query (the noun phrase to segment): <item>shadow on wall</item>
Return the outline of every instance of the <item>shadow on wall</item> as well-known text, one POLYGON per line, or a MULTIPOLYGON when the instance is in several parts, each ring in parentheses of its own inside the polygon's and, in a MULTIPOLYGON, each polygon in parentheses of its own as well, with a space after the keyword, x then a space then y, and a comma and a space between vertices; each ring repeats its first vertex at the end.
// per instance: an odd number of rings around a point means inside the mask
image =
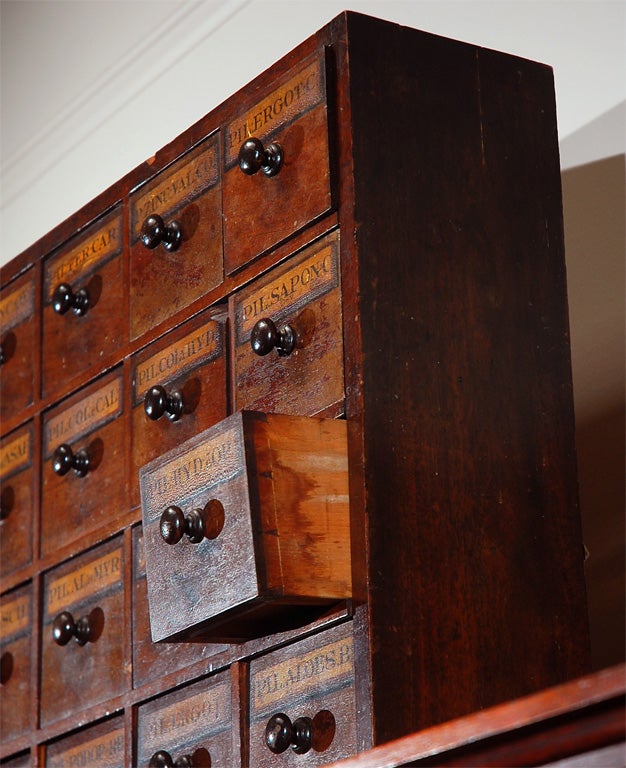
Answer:
POLYGON ((625 474, 624 470, 626 409, 624 404, 625 336, 625 271, 626 249, 624 237, 626 227, 625 156, 620 155, 566 170, 562 175, 564 216, 577 442, 581 507, 584 538, 589 554, 586 566, 593 668, 600 669, 624 661, 626 640, 625 474))

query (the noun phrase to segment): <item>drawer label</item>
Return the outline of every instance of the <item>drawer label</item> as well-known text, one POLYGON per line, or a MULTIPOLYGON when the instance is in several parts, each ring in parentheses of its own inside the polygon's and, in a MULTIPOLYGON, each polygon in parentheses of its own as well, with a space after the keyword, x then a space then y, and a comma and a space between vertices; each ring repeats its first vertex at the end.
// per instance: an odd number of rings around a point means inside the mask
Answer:
POLYGON ((215 321, 211 321, 187 335, 179 341, 160 351, 138 365, 134 372, 134 399, 135 405, 153 384, 167 382, 179 375, 192 369, 201 364, 209 362, 222 354, 222 332, 220 324, 215 321))
POLYGON ((69 442, 87 434, 109 422, 121 414, 123 405, 122 400, 122 378, 119 376, 66 410, 48 420, 45 426, 45 438, 46 458, 50 456, 56 447, 62 442, 69 442))
POLYGON ((187 744, 200 737, 230 727, 231 714, 230 707, 230 689, 228 684, 222 683, 209 689, 205 688, 199 693, 160 709, 146 718, 142 724, 140 736, 142 754, 150 754, 168 743, 187 744))
POLYGON ((25 632, 30 627, 30 594, 25 595, 0 605, 0 640, 4 641, 11 637, 14 637, 25 632))
POLYGON ((131 217, 132 221, 131 238, 134 242, 138 237, 144 221, 150 214, 170 212, 186 205, 210 187, 215 185, 218 181, 217 137, 204 146, 201 152, 195 152, 191 159, 177 163, 173 168, 162 173, 146 192, 132 198, 131 217))
POLYGON ((4 333, 18 324, 32 316, 34 312, 34 287, 33 282, 29 280, 21 287, 11 292, 0 300, 0 332, 4 333))
POLYGON ((57 754, 52 754, 49 749, 46 760, 46 766, 53 768, 96 768, 100 766, 122 765, 124 761, 124 728, 119 728, 112 732, 90 740, 57 754))
POLYGON ((353 640, 350 636, 278 663, 271 667, 260 670, 251 676, 251 698, 252 714, 260 713, 272 708, 285 699, 310 694, 312 686, 322 686, 325 691, 341 687, 344 683, 350 683, 354 676, 354 659, 353 640))
POLYGON ((118 548, 90 562, 86 565, 70 573, 50 581, 47 590, 46 604, 48 615, 54 615, 72 604, 92 597, 96 594, 120 583, 122 578, 122 549, 118 548))
POLYGON ((153 471, 141 472, 142 503, 151 522, 161 515, 162 507, 175 501, 179 501, 199 488, 209 488, 238 476, 244 469, 244 455, 241 429, 231 428, 215 437, 205 440, 195 447, 163 464, 153 471))
POLYGON ((122 246, 122 218, 120 213, 95 230, 91 232, 89 236, 80 240, 77 245, 64 252, 53 260, 47 265, 45 277, 46 300, 50 301, 56 287, 63 282, 70 282, 78 277, 83 276, 94 271, 106 261, 121 252, 122 246))
POLYGON ((263 317, 279 318, 299 310, 305 305, 336 287, 339 279, 339 272, 337 243, 334 241, 312 254, 309 250, 305 257, 252 292, 236 299, 235 310, 236 315, 235 319, 238 344, 247 343, 252 329, 256 322, 263 317))
POLYGON ((318 58, 256 104, 247 112, 237 118, 228 125, 225 139, 226 167, 230 166, 237 158, 241 146, 249 137, 264 138, 323 101, 325 92, 324 71, 321 58, 318 58))
POLYGON ((27 430, 17 437, 2 445, 0 452, 0 478, 4 479, 31 465, 32 459, 32 440, 31 431, 27 430))

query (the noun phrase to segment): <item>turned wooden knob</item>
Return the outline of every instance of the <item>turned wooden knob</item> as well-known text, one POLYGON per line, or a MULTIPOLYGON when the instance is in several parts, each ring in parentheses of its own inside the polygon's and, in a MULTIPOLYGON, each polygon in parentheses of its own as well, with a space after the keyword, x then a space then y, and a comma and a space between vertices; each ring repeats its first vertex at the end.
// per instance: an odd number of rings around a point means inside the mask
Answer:
POLYGON ((289 324, 284 324, 278 329, 272 319, 264 318, 258 321, 254 326, 251 333, 250 341, 253 351, 260 356, 265 356, 275 348, 279 356, 287 356, 291 354, 296 344, 296 333, 293 327, 289 324))
POLYGON ((12 675, 14 663, 12 654, 8 651, 3 653, 0 658, 0 685, 4 686, 8 683, 12 675))
POLYGON ((162 513, 160 520, 160 535, 167 544, 174 545, 182 539, 183 535, 187 535, 191 543, 200 543, 204 538, 215 539, 222 530, 224 523, 224 508, 218 500, 210 500, 203 509, 193 509, 185 515, 179 506, 171 505, 162 513))
POLYGON ((7 519, 15 505, 15 492, 13 486, 9 485, 2 486, 0 493, 0 520, 7 519))
POLYGON ((164 415, 172 422, 177 421, 182 415, 184 406, 181 392, 174 390, 169 394, 162 385, 155 385, 148 390, 144 398, 144 409, 148 418, 152 420, 157 420, 164 415))
POLYGON ((91 639, 91 626, 88 616, 81 617, 76 623, 71 613, 64 611, 57 616, 54 620, 52 630, 53 639, 56 644, 63 646, 67 644, 73 636, 79 645, 83 645, 91 639))
POLYGON ((165 249, 170 252, 177 250, 182 241, 182 230, 179 222, 172 220, 166 224, 159 214, 153 214, 144 220, 140 233, 140 239, 144 246, 149 249, 154 249, 161 243, 165 249))
POLYGON ((268 177, 278 174, 283 164, 283 151, 281 146, 277 143, 271 143, 265 148, 262 142, 257 138, 251 137, 242 144, 239 153, 239 166, 242 172, 248 175, 254 175, 260 170, 268 177))
POLYGON ((181 756, 174 760, 169 752, 162 750, 155 752, 152 756, 149 763, 149 768, 211 768, 212 762, 209 752, 204 747, 196 750, 191 754, 186 754, 181 756))
POLYGON ((289 717, 283 713, 277 713, 271 716, 265 728, 265 743, 269 750, 278 755, 291 747, 296 754, 305 754, 311 748, 313 723, 309 717, 300 717, 292 723, 289 717))
POLYGON ((52 298, 52 305, 53 309, 57 314, 64 315, 71 309, 75 315, 80 316, 84 315, 90 307, 89 303, 90 299, 88 289, 82 288, 74 293, 70 285, 66 283, 61 283, 55 289, 52 298))
POLYGON ((68 444, 61 444, 55 451, 53 457, 53 471, 60 476, 65 476, 71 469, 78 477, 84 477, 88 472, 90 468, 90 462, 88 452, 84 449, 80 449, 74 454, 71 448, 68 444))

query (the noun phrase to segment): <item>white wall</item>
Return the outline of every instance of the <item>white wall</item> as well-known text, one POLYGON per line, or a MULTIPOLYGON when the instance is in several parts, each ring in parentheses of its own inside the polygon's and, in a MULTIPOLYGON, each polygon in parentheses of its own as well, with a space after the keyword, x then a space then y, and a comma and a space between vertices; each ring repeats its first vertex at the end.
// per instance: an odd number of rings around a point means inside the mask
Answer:
POLYGON ((596 667, 624 657, 624 220, 625 212, 624 175, 626 95, 626 2, 619 0, 211 0, 0 0, 1 46, 0 263, 4 263, 141 162, 346 7, 400 23, 548 63, 555 69, 562 167, 573 365, 582 505, 587 545, 591 552, 588 569, 596 667))

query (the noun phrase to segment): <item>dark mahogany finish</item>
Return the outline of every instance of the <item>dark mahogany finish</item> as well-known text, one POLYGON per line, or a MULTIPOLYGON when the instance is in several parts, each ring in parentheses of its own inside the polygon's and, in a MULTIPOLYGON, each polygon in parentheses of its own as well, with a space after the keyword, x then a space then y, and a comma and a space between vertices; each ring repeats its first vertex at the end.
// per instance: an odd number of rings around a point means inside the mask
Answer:
POLYGON ((295 754, 304 754, 310 750, 312 745, 312 734, 313 724, 311 719, 307 717, 299 717, 292 723, 288 716, 282 713, 277 713, 270 718, 265 729, 265 742, 268 749, 277 755, 285 752, 290 746, 295 754))
POLYGON ((160 215, 155 214, 147 217, 141 228, 140 235, 141 241, 146 248, 153 249, 162 244, 166 251, 172 252, 178 249, 182 241, 182 231, 180 223, 175 220, 170 221, 166 224, 160 215))
POLYGON ((286 356, 290 355, 296 344, 296 333, 290 324, 285 324, 278 328, 271 319, 266 318, 258 321, 252 330, 250 341, 253 351, 260 356, 265 356, 275 348, 279 356, 286 356))
POLYGON ((184 406, 182 394, 176 390, 169 393, 160 385, 155 385, 149 389, 144 398, 144 409, 147 417, 155 422, 165 414, 170 421, 177 421, 183 414, 184 406))
POLYGON ((279 173, 284 161, 282 147, 277 143, 270 143, 266 148, 258 138, 250 138, 243 143, 239 152, 239 166, 242 172, 247 175, 254 175, 260 170, 268 177, 274 176, 279 173))
POLYGON ((80 449, 74 453, 68 444, 62 444, 54 451, 52 468, 56 475, 63 476, 73 470, 76 476, 80 477, 84 477, 90 469, 90 461, 87 449, 80 449))
POLYGON ((55 643, 61 646, 66 645, 73 637, 79 645, 83 645, 92 639, 92 628, 90 622, 89 616, 83 616, 75 621, 71 613, 64 611, 55 618, 52 627, 52 635, 55 643))
POLYGON ((74 314, 78 316, 84 315, 90 307, 89 303, 90 299, 88 290, 83 287, 74 292, 69 284, 65 283, 60 283, 54 291, 52 298, 52 305, 53 309, 57 314, 64 315, 71 309, 74 314))

